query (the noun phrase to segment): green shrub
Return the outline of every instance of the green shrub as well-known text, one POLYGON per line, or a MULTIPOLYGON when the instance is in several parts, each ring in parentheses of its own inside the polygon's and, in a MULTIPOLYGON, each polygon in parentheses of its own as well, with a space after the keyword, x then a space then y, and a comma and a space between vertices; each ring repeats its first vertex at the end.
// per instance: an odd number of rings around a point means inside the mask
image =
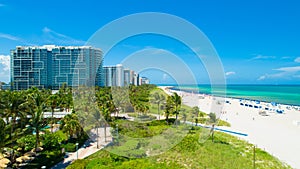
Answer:
POLYGON ((217 119, 216 118, 216 114, 214 113, 210 113, 209 115, 210 121, 211 123, 215 123, 217 119))
POLYGON ((209 119, 204 117, 200 117, 202 118, 198 118, 198 123, 202 124, 206 124, 209 119))
POLYGON ((38 156, 32 161, 22 168, 24 169, 41 168, 42 166, 46 166, 46 168, 50 168, 64 159, 63 155, 60 150, 45 150, 47 151, 42 151, 39 156, 38 156))
POLYGON ((58 131, 53 133, 49 133, 49 132, 43 135, 43 142, 42 140, 43 146, 46 149, 60 148, 60 143, 62 143, 62 142, 67 140, 67 135, 60 130, 61 131, 58 131))
POLYGON ((63 144, 62 146, 65 150, 67 152, 75 152, 76 150, 76 144, 74 143, 66 143, 68 144, 63 144))
POLYGON ((17 140, 17 142, 18 146, 24 150, 24 151, 28 151, 32 150, 35 146, 36 139, 34 135, 28 135, 24 136, 17 140))
POLYGON ((230 123, 227 122, 222 120, 218 120, 217 126, 226 126, 230 127, 231 126, 230 123))

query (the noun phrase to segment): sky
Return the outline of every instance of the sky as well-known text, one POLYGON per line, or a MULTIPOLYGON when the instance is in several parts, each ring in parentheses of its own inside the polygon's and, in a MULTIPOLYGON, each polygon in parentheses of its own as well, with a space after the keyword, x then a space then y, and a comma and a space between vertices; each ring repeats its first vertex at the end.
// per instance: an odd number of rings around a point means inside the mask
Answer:
MULTIPOLYGON (((56 0, 46 1, 0 0, 0 81, 9 82, 10 63, 9 58, 10 50, 23 45, 45 45, 49 44, 62 45, 85 45, 95 34, 102 27, 119 18, 137 13, 148 12, 158 12, 172 15, 186 20, 204 33, 211 45, 210 47, 216 51, 224 69, 224 77, 227 84, 300 84, 300 0, 247 0, 243 1, 237 0, 159 0, 117 0, 103 1, 95 0, 75 1, 68 0, 60 1, 56 0)), ((160 64, 178 68, 170 72, 147 65, 148 69, 140 72, 143 76, 147 76, 152 83, 173 83, 177 81, 188 83, 193 83, 181 68, 186 66, 198 83, 210 83, 212 78, 207 71, 205 65, 193 51, 200 50, 202 46, 190 47, 171 37, 152 34, 145 34, 128 38, 121 41, 106 54, 104 60, 104 65, 112 65, 124 62, 129 57, 136 58, 135 64, 148 63, 152 60, 151 64, 160 64), (176 57, 177 61, 168 62, 168 57, 176 57), (151 55, 148 61, 146 56, 151 55)), ((188 30, 183 29, 182 34, 189 34, 188 30)), ((124 31, 122 26, 119 31, 124 31)))

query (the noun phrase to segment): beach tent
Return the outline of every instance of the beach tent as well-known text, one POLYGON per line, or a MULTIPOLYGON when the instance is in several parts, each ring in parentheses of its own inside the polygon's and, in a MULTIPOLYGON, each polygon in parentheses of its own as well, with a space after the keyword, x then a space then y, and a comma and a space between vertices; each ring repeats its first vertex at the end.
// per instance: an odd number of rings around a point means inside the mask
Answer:
POLYGON ((277 106, 277 103, 275 102, 271 102, 272 107, 273 106, 277 106))
POLYGON ((276 110, 277 113, 282 114, 283 112, 283 110, 276 110))

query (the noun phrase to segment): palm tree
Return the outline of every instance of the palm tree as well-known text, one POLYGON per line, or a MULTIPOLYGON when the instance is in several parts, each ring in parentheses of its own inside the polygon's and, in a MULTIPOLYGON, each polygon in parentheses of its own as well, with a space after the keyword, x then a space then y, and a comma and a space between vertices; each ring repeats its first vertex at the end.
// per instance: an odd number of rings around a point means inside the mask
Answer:
POLYGON ((195 118, 198 118, 199 112, 200 112, 198 106, 194 106, 191 110, 191 113, 197 117, 195 118))
POLYGON ((7 135, 6 131, 7 127, 7 126, 5 122, 1 117, 0 119, 0 148, 2 148, 5 144, 7 140, 6 141, 7 137, 6 137, 7 135))
POLYGON ((46 100, 46 96, 40 91, 36 88, 34 88, 32 93, 28 96, 28 101, 27 101, 29 106, 31 117, 32 115, 30 122, 30 126, 34 129, 36 133, 36 137, 35 150, 37 150, 39 145, 39 141, 40 137, 39 137, 41 129, 45 127, 47 124, 44 119, 44 114, 43 112, 47 109, 46 100))
POLYGON ((156 91, 153 95, 153 97, 151 101, 152 103, 156 103, 158 108, 158 109, 159 121, 160 119, 160 104, 164 102, 166 98, 165 97, 164 95, 157 92, 156 91))
POLYGON ((182 116, 182 117, 184 121, 184 125, 186 123, 187 117, 186 109, 181 108, 183 109, 181 109, 182 113, 181 112, 182 116))
POLYGON ((12 135, 13 134, 15 130, 15 126, 17 123, 17 118, 19 117, 23 118, 25 116, 24 113, 24 103, 25 101, 23 92, 17 91, 11 91, 7 90, 3 95, 4 98, 6 98, 5 100, 1 101, 1 109, 3 109, 3 115, 6 119, 6 122, 11 124, 11 128, 10 136, 11 142, 13 138, 12 135))
POLYGON ((174 110, 173 112, 176 116, 176 123, 177 123, 179 111, 180 111, 181 105, 182 100, 180 96, 175 92, 171 97, 172 101, 174 105, 174 110))
POLYGON ((72 113, 67 115, 63 118, 62 122, 62 126, 61 126, 63 131, 67 132, 69 136, 69 139, 73 138, 74 134, 77 138, 79 136, 82 131, 82 128, 79 122, 78 116, 74 113, 72 113))
POLYGON ((55 94, 51 95, 47 98, 47 104, 51 109, 52 122, 51 127, 51 132, 53 132, 54 116, 54 111, 55 111, 54 109, 58 107, 60 104, 60 100, 59 95, 55 94))
POLYGON ((166 122, 168 123, 170 113, 172 112, 173 108, 173 104, 171 96, 168 96, 167 99, 165 109, 166 122))
POLYGON ((73 106, 73 103, 72 92, 70 87, 67 87, 66 83, 63 83, 63 84, 60 88, 58 93, 59 97, 61 100, 61 106, 66 109, 67 112, 69 112, 70 108, 74 107, 73 106))
POLYGON ((114 112, 116 109, 113 98, 112 99, 112 94, 109 92, 111 91, 107 89, 109 88, 101 88, 96 94, 96 98, 98 105, 99 109, 102 109, 102 107, 108 108, 109 109, 109 113, 106 115, 108 115, 107 119, 110 119, 110 112, 114 112))
POLYGON ((103 107, 101 111, 102 113, 103 119, 102 117, 101 122, 104 126, 104 133, 105 143, 107 140, 106 141, 107 138, 107 134, 106 130, 107 126, 107 122, 109 121, 110 113, 108 108, 103 107))

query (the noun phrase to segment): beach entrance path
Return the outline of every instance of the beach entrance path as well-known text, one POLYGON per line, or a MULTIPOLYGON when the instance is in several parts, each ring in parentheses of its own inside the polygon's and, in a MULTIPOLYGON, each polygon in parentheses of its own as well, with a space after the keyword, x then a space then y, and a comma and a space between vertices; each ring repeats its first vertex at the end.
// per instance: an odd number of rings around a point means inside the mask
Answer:
POLYGON ((107 127, 106 129, 107 137, 105 142, 104 133, 104 128, 100 127, 102 128, 98 128, 99 135, 98 138, 98 144, 99 148, 97 148, 97 138, 96 129, 93 129, 92 132, 92 137, 84 143, 84 145, 75 152, 71 153, 67 153, 67 157, 64 160, 52 167, 52 169, 61 169, 65 168, 78 158, 78 159, 82 159, 100 150, 112 142, 112 137, 110 131, 110 127, 107 127))

